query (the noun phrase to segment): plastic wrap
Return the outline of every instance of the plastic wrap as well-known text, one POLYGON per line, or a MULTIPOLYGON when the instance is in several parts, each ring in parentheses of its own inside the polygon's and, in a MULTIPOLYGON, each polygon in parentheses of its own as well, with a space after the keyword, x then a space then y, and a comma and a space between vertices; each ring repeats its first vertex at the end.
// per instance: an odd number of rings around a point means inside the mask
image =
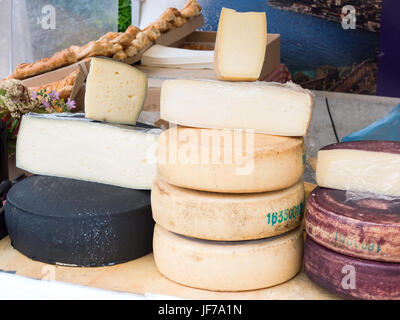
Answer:
POLYGON ((318 154, 318 160, 316 176, 318 185, 322 187, 357 192, 360 199, 360 193, 372 193, 376 196, 389 196, 400 197, 400 142, 388 141, 378 141, 366 140, 334 144, 321 149, 318 154))

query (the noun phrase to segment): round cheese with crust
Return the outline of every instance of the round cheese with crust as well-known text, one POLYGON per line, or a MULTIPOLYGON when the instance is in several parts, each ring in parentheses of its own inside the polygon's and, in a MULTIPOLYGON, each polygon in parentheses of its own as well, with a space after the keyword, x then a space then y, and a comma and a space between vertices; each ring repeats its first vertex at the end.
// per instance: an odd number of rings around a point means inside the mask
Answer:
POLYGON ((346 255, 377 261, 400 262, 400 198, 386 196, 323 188, 316 188, 308 199, 306 219, 306 231, 316 242, 330 249, 346 255))
POLYGON ((258 134, 249 131, 189 128, 184 127, 170 129, 163 132, 158 141, 158 176, 169 183, 181 187, 203 191, 227 193, 253 193, 280 190, 292 186, 300 180, 304 172, 305 156, 304 138, 300 137, 287 137, 258 134))
POLYGON ((153 217, 158 224, 170 231, 190 237, 211 240, 233 241, 261 239, 281 234, 298 227, 303 216, 305 194, 302 180, 289 188, 278 191, 262 193, 242 194, 235 194, 213 193, 193 190, 174 186, 157 178, 153 184, 151 197, 153 217))
POLYGON ((173 233, 156 224, 154 234, 153 247, 155 262, 159 272, 169 279, 183 285, 195 288, 217 291, 244 291, 270 287, 287 281, 295 276, 302 269, 303 251, 303 229, 300 227, 288 233, 267 239, 249 241, 233 242, 209 241, 190 238, 173 233))
POLYGON ((307 236, 304 252, 304 268, 308 276, 312 281, 331 292, 341 296, 353 299, 400 300, 400 263, 379 262, 361 259, 348 256, 330 250, 318 244, 307 236))

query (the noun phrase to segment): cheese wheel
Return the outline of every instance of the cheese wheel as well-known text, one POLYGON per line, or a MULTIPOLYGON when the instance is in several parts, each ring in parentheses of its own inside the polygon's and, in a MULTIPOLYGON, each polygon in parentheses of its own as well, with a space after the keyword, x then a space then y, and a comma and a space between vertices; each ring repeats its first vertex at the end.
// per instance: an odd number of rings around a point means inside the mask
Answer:
POLYGON ((135 189, 150 189, 156 174, 156 161, 155 152, 158 136, 163 131, 158 128, 144 124, 139 123, 135 126, 118 125, 85 119, 85 114, 70 114, 66 113, 40 114, 30 113, 23 116, 18 136, 16 155, 16 166, 21 169, 33 173, 43 175, 69 178, 106 184, 135 189))
POLYGON ((357 193, 323 188, 317 188, 311 193, 307 204, 306 227, 307 233, 318 243, 333 250, 344 254, 366 259, 382 261, 400 262, 400 198, 380 197, 372 195, 366 198, 357 193))
POLYGON ((158 158, 157 171, 160 178, 169 183, 178 186, 203 191, 229 193, 250 193, 280 190, 292 186, 300 180, 304 172, 305 156, 304 138, 300 137, 286 137, 258 134, 243 131, 179 127, 167 130, 162 133, 158 140, 158 158))
POLYGON ((339 143, 327 146, 321 149, 318 153, 318 157, 316 175, 317 182, 319 186, 328 188, 389 195, 399 197, 400 195, 400 142, 392 141, 367 141, 356 141, 339 143))
POLYGON ((6 227, 4 215, 4 210, 0 211, 0 240, 4 238, 8 233, 6 227))
POLYGON ((5 209, 5 218, 8 231, 14 248, 31 259, 46 263, 71 266, 94 267, 113 265, 126 262, 151 253, 154 224, 151 214, 150 192, 125 188, 90 182, 55 177, 41 176, 33 176, 25 179, 14 186, 8 194, 5 209))
POLYGON ((170 231, 190 237, 210 240, 227 241, 252 240, 269 237, 281 234, 298 227, 303 216, 304 202, 304 187, 301 181, 289 188, 280 191, 250 194, 233 194, 213 193, 198 191, 177 187, 165 182, 160 179, 156 179, 153 185, 151 195, 153 218, 160 225, 170 231))
POLYGON ((302 269, 303 243, 303 229, 300 227, 288 233, 267 239, 238 242, 222 242, 193 239, 173 233, 156 224, 154 234, 153 247, 155 262, 159 272, 169 279, 180 284, 191 287, 216 291, 240 291, 253 290, 273 286, 287 281, 295 276, 302 269))
POLYGON ((164 120, 176 123, 180 125, 191 127, 218 129, 252 129, 258 133, 282 136, 306 136, 311 120, 314 103, 313 95, 308 91, 290 82, 285 84, 270 83, 265 81, 252 83, 244 82, 236 83, 220 81, 176 79, 164 81, 161 89, 160 104, 160 117, 164 120))
POLYGON ((378 262, 361 259, 348 256, 330 250, 318 244, 309 237, 307 237, 304 252, 304 268, 309 278, 317 284, 331 292, 347 298, 358 299, 396 299, 400 299, 400 264, 396 263, 378 262))

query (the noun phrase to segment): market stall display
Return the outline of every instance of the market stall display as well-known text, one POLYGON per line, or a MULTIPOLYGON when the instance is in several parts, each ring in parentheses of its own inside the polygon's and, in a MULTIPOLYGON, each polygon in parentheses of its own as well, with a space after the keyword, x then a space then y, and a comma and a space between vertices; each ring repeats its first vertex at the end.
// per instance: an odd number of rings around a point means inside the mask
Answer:
POLYGON ((318 188, 302 183, 307 164, 306 146, 316 98, 312 92, 292 83, 264 83, 266 69, 269 76, 287 80, 279 61, 280 37, 266 33, 266 17, 264 12, 239 12, 223 8, 217 34, 193 33, 203 22, 201 7, 196 0, 189 0, 183 9, 168 8, 158 19, 142 30, 131 25, 123 32, 111 32, 83 46, 71 46, 35 63, 19 65, 8 79, 1 83, 0 100, 3 119, 17 138, 16 166, 34 175, 14 185, 8 194, 5 210, 5 220, 10 237, 0 241, 0 270, 14 268, 17 273, 36 277, 44 263, 56 265, 63 280, 109 289, 145 294, 149 292, 191 298, 274 298, 279 293, 283 297, 336 298, 336 294, 345 298, 368 299, 400 299, 399 283, 400 269, 399 170, 400 142, 374 141, 339 143, 322 148, 315 163, 318 188), (142 112, 149 98, 157 101, 159 112, 142 112), (79 108, 86 113, 72 113, 77 103, 70 97, 79 97, 79 108), (150 97, 151 89, 158 87, 158 95, 150 97), (352 278, 352 267, 357 270, 356 278, 352 278), (142 65, 131 66, 142 59, 142 65), (19 266, 27 260, 26 269, 19 266))

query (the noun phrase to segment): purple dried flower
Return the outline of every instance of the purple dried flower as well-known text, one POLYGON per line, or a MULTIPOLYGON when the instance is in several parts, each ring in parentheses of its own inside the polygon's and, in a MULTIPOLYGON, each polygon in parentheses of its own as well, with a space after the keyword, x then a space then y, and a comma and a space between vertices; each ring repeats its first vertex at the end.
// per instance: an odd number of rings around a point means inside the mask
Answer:
POLYGON ((48 95, 51 97, 58 100, 59 98, 59 93, 54 90, 52 90, 52 92, 48 95))
POLYGON ((36 91, 32 91, 32 97, 34 100, 37 99, 37 92, 36 91))
POLYGON ((75 109, 76 107, 76 103, 75 101, 70 99, 69 97, 66 103, 67 108, 70 110, 75 109))
POLYGON ((46 101, 43 102, 43 106, 44 105, 46 109, 51 107, 50 102, 46 100, 46 101))

